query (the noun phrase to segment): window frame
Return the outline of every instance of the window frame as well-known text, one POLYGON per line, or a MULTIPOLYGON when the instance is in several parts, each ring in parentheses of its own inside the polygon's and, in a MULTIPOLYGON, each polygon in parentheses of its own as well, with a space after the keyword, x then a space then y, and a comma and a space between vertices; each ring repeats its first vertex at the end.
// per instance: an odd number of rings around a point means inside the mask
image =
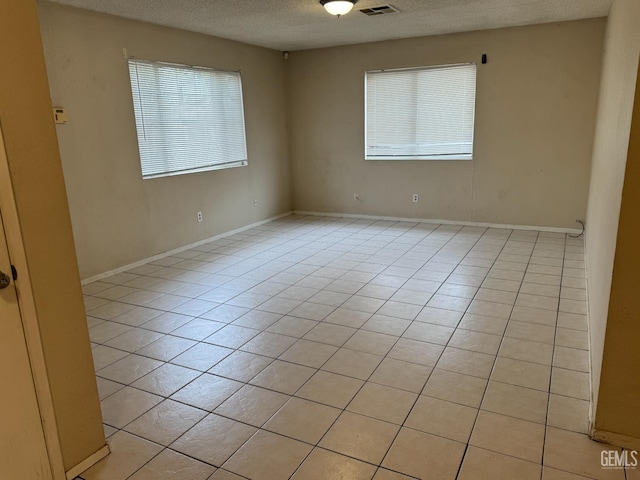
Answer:
MULTIPOLYGON (((203 66, 198 66, 162 61, 151 60, 132 57, 127 57, 128 77, 132 102, 132 110, 136 132, 136 142, 142 180, 183 175, 248 166, 248 149, 246 131, 246 119, 244 101, 244 90, 241 70, 235 71, 203 66), (140 84, 136 85, 138 96, 134 91, 132 71, 136 64, 145 64, 154 66, 169 67, 178 70, 183 70, 237 75, 239 86, 238 90, 240 106, 239 110, 240 114, 239 118, 242 130, 242 140, 244 159, 204 164, 200 162, 180 170, 167 170, 165 165, 164 172, 145 174, 143 164, 143 152, 140 141, 142 134, 140 129, 144 130, 144 120, 142 125, 138 125, 138 108, 142 109, 141 104, 136 105, 136 97, 140 100, 140 84)), ((164 123, 161 128, 168 128, 164 123)), ((139 72, 136 71, 136 79, 139 72)), ((144 113, 140 113, 143 119, 144 113)), ((165 162, 167 157, 165 152, 165 162)), ((160 92, 159 88, 155 91, 160 92)))
POLYGON ((477 93, 477 63, 473 62, 466 62, 462 63, 446 64, 387 69, 369 70, 365 71, 364 81, 364 161, 439 161, 445 160, 460 161, 469 161, 473 160, 475 141, 475 129, 477 93), (467 66, 473 66, 475 71, 475 78, 473 90, 474 98, 474 104, 472 125, 471 148, 471 154, 459 154, 411 155, 386 155, 371 156, 367 154, 368 144, 368 102, 368 75, 387 72, 442 70, 467 66))

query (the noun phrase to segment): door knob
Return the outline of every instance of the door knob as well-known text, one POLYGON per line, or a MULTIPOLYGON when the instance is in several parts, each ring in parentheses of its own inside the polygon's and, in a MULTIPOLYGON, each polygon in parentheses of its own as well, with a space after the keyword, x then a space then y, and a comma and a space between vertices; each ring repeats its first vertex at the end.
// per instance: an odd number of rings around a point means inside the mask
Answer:
POLYGON ((4 288, 8 287, 11 281, 11 277, 3 272, 0 271, 0 289, 4 289, 4 288))

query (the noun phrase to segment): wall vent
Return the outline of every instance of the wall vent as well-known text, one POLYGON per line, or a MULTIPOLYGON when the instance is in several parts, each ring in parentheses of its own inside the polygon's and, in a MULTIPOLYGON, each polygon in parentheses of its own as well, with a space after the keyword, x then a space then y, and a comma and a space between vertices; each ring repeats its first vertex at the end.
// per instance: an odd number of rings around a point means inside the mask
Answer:
POLYGON ((375 16, 387 14, 396 13, 400 10, 390 5, 384 5, 382 6, 372 7, 360 9, 359 11, 368 16, 375 16))

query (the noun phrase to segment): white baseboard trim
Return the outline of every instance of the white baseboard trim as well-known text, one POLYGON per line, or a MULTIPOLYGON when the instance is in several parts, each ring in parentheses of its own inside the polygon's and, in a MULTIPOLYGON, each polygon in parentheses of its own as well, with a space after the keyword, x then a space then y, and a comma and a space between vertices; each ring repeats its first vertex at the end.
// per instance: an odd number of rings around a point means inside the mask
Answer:
POLYGON ((355 214, 301 211, 291 211, 223 233, 149 257, 140 260, 81 280, 81 284, 85 285, 111 276, 148 263, 155 260, 191 249, 196 247, 270 222, 293 214, 302 215, 375 220, 400 221, 435 224, 474 226, 488 228, 497 228, 521 230, 532 230, 559 233, 579 234, 582 230, 552 227, 500 224, 451 220, 398 217, 355 214))
POLYGON ((451 220, 398 217, 369 215, 336 213, 318 212, 302 211, 294 210, 292 214, 299 215, 321 216, 330 217, 339 217, 361 219, 399 221, 413 222, 418 223, 440 224, 451 225, 461 225, 491 228, 498 228, 520 230, 532 230, 559 233, 579 234, 583 230, 555 227, 550 227, 519 225, 501 224, 451 220))
POLYGON ((614 446, 621 447, 626 449, 640 451, 640 438, 600 430, 592 429, 590 436, 593 440, 614 446))
POLYGON ((191 249, 216 240, 233 235, 287 216, 290 216, 293 212, 289 211, 282 214, 229 231, 186 245, 125 265, 81 280, 81 284, 85 285, 111 276, 148 263, 155 260, 191 249))
POLYGON ((110 454, 110 447, 106 444, 96 452, 91 455, 77 465, 66 472, 66 480, 72 480, 90 468, 105 457, 110 454))

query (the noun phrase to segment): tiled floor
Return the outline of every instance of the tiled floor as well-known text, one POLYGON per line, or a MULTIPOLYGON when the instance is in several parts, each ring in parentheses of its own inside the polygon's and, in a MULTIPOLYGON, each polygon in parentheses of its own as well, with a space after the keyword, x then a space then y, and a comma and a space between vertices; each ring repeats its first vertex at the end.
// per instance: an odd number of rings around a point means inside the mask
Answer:
POLYGON ((589 404, 588 356, 583 241, 554 233, 399 222, 291 216, 84 286, 103 416, 113 454, 82 475, 86 479, 211 480, 248 478, 253 480, 352 479, 398 480, 407 478, 452 479, 625 479, 625 471, 601 469, 600 450, 610 448, 590 441, 586 434, 589 404))

